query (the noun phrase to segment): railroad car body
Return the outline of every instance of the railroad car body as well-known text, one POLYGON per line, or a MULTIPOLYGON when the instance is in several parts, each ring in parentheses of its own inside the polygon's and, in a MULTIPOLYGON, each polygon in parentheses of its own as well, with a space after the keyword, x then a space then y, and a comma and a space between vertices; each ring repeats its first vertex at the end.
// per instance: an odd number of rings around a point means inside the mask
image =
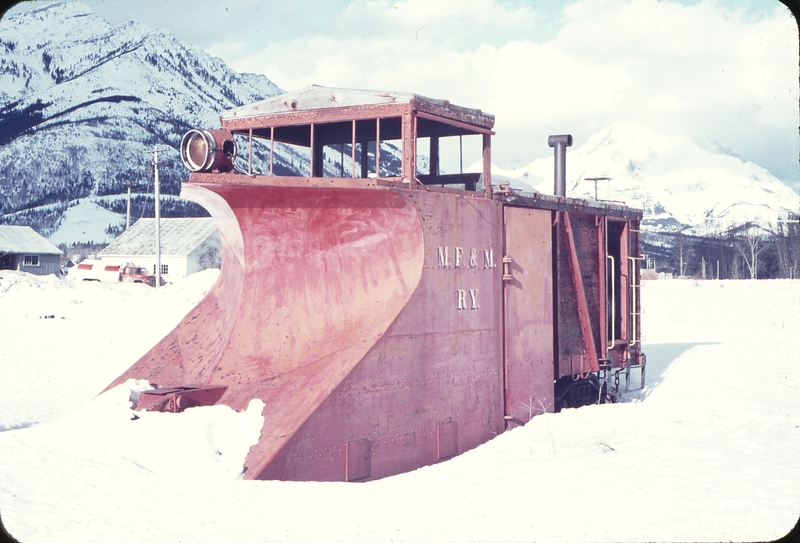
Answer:
POLYGON ((245 461, 245 479, 365 481, 408 471, 455 456, 545 412, 607 400, 620 388, 619 379, 637 369, 644 384, 644 357, 640 345, 638 272, 640 211, 618 203, 567 198, 564 193, 564 158, 571 136, 550 137, 556 160, 555 195, 520 193, 491 180, 491 140, 494 116, 414 94, 369 92, 314 86, 221 113, 222 130, 192 130, 184 137, 180 152, 191 173, 181 195, 205 206, 216 219, 224 253, 220 278, 204 300, 165 338, 110 386, 130 378, 147 379, 158 388, 140 396, 140 407, 178 411, 188 406, 221 403, 241 411, 255 398, 265 401, 263 433, 245 461), (444 173, 442 148, 470 138, 479 158, 477 170, 444 173), (305 157, 306 175, 288 175, 287 164, 273 150, 283 145, 289 156, 305 157))

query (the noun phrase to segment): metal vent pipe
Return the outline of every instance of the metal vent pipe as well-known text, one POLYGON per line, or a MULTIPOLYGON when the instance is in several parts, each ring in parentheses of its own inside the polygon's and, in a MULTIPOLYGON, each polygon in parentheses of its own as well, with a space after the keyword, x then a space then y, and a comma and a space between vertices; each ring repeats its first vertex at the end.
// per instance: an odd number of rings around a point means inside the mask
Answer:
POLYGON ((573 137, 569 134, 565 135, 550 135, 548 139, 548 145, 554 149, 554 157, 555 161, 554 172, 554 196, 566 197, 566 147, 573 145, 573 137))

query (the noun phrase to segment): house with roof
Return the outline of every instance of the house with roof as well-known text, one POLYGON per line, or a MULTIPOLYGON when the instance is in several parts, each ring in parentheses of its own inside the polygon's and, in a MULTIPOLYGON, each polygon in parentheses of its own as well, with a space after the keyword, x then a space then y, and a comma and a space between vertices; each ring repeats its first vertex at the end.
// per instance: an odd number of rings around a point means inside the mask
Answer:
MULTIPOLYGON (((221 248, 219 235, 213 218, 161 218, 160 223, 160 235, 161 253, 160 258, 162 278, 170 282, 209 268, 219 268, 221 260, 221 248)), ((155 273, 156 259, 155 240, 156 221, 152 218, 142 218, 119 236, 97 255, 104 263, 123 266, 130 263, 143 267, 155 273)))
POLYGON ((663 267, 656 267, 656 271, 658 275, 658 279, 672 279, 676 277, 676 269, 672 267, 665 266, 663 267))
POLYGON ((61 274, 61 259, 63 252, 57 247, 28 226, 0 225, 0 269, 8 269, 19 270, 38 275, 61 274))

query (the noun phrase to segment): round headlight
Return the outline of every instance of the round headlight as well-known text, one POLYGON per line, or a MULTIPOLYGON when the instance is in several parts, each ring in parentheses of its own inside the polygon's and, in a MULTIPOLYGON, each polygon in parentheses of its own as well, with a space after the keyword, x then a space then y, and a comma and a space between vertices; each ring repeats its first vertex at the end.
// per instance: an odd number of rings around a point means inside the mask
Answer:
POLYGON ((180 145, 180 152, 182 160, 187 168, 193 172, 202 172, 214 170, 222 172, 229 171, 233 168, 233 160, 236 155, 236 144, 230 132, 226 130, 210 130, 192 129, 185 134, 180 145))
POLYGON ((182 161, 190 171, 203 171, 209 167, 213 158, 213 152, 211 148, 213 144, 213 140, 204 130, 191 130, 183 136, 180 148, 182 161))

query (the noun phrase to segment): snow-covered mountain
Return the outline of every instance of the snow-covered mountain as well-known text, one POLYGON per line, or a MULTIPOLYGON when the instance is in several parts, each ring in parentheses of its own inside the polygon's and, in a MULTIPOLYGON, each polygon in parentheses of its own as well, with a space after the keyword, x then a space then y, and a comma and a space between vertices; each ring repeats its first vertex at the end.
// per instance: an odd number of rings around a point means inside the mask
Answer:
MULTIPOLYGON (((595 197, 595 183, 586 179, 608 177, 610 181, 601 180, 596 183, 597 198, 622 201, 645 210, 644 226, 651 231, 667 230, 706 235, 724 231, 731 227, 753 221, 765 226, 775 224, 777 220, 800 213, 800 196, 764 168, 715 149, 704 149, 686 137, 660 135, 634 122, 613 124, 590 137, 584 145, 566 150, 567 197, 595 197)), ((553 155, 544 159, 538 159, 519 169, 497 172, 513 179, 511 184, 523 190, 532 187, 542 193, 553 194, 553 155)))
MULTIPOLYGON (((40 206, 124 192, 127 184, 146 184, 148 150, 158 147, 169 149, 159 158, 163 193, 176 194, 187 173, 176 151, 181 137, 189 128, 219 126, 218 112, 280 93, 280 89, 263 75, 234 73, 223 61, 182 42, 165 30, 154 30, 133 21, 114 25, 97 16, 83 3, 57 3, 1 19, 0 24, 0 146, 0 215, 40 206)), ((53 228, 61 220, 57 210, 53 228)), ((64 206, 53 207, 63 213, 64 206)))
MULTIPOLYGON (((30 225, 33 220, 45 237, 77 229, 63 223, 67 210, 76 203, 90 201, 110 209, 115 196, 124 193, 128 184, 147 185, 149 150, 158 147, 169 150, 159 158, 162 193, 176 195, 188 175, 178 156, 179 139, 190 128, 219 126, 218 112, 280 93, 281 89, 262 75, 235 73, 221 60, 180 41, 165 30, 154 30, 135 22, 112 25, 91 12, 87 6, 73 2, 52 4, 0 20, 0 179, 0 221, 30 225)), ((681 231, 702 235, 717 233, 752 220, 767 226, 800 210, 800 198, 792 189, 760 167, 717 149, 703 149, 685 137, 659 135, 635 123, 613 124, 567 152, 567 195, 593 198, 596 186, 586 178, 611 177, 597 184, 598 198, 622 201, 645 209, 645 227, 652 231, 681 231)), ((553 193, 553 155, 514 170, 494 169, 496 180, 509 179, 516 188, 553 193)), ((277 148, 275 161, 288 169, 299 168, 303 159, 277 148)))

